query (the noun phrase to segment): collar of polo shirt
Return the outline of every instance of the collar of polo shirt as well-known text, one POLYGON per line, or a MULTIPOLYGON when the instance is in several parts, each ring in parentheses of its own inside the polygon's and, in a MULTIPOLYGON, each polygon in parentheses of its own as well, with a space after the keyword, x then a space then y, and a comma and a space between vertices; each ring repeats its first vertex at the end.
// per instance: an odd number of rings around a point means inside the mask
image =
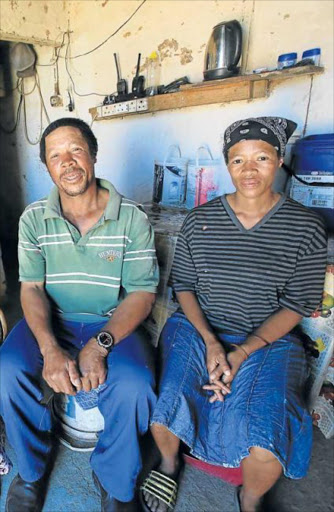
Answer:
MULTIPOLYGON (((113 185, 108 181, 100 178, 96 178, 97 183, 99 187, 107 189, 109 192, 109 199, 104 214, 106 220, 117 220, 119 216, 120 207, 121 205, 122 197, 117 191, 113 185)), ((55 185, 49 194, 43 218, 45 220, 49 218, 63 218, 60 205, 59 198, 59 193, 58 189, 55 185)))

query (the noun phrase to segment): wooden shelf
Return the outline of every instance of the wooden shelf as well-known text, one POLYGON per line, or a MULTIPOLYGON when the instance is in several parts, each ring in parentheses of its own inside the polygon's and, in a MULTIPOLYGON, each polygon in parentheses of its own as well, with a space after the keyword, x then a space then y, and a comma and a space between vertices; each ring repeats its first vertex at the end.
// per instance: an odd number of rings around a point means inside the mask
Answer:
POLYGON ((263 98, 269 96, 271 84, 295 78, 323 73, 325 68, 311 65, 255 74, 244 75, 218 80, 209 81, 181 86, 180 91, 173 93, 158 95, 152 97, 148 97, 148 110, 140 112, 124 113, 101 117, 99 114, 99 107, 90 108, 89 111, 93 119, 97 121, 139 115, 149 114, 156 112, 202 105, 263 98))

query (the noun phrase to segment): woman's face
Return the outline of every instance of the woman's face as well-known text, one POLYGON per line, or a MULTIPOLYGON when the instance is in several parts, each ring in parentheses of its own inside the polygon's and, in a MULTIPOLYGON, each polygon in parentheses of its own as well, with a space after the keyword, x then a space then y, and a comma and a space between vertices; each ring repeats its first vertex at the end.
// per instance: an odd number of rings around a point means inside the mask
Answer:
POLYGON ((271 191, 277 169, 282 165, 283 159, 278 157, 276 149, 270 144, 261 140, 246 140, 237 143, 228 150, 228 162, 227 166, 234 185, 238 193, 248 198, 256 198, 271 191))

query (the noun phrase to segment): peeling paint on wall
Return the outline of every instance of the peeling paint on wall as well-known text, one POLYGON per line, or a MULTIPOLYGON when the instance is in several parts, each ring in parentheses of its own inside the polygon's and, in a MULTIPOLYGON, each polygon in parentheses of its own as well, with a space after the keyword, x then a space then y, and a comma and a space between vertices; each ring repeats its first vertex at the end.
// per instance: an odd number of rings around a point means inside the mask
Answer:
POLYGON ((17 8, 18 6, 18 0, 11 0, 10 5, 11 3, 11 9, 13 9, 13 10, 17 8))
POLYGON ((123 36, 124 38, 128 38, 131 34, 131 32, 127 31, 129 32, 124 33, 123 36))
POLYGON ((48 5, 46 4, 44 4, 44 10, 46 14, 48 11, 48 5))
POLYGON ((174 39, 166 39, 158 46, 158 50, 160 55, 160 60, 162 61, 167 58, 173 57, 178 49, 179 45, 177 41, 174 39))
POLYGON ((106 0, 102 3, 102 7, 106 7, 105 6, 108 2, 108 0, 106 0))
POLYGON ((185 65, 192 61, 193 60, 192 51, 192 50, 185 47, 184 47, 182 48, 181 49, 181 55, 180 59, 181 65, 185 65))

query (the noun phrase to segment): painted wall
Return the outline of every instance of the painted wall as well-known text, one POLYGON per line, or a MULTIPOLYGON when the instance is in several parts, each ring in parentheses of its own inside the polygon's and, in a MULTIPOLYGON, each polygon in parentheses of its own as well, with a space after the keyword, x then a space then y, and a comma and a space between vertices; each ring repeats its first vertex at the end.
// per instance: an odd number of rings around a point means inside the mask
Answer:
MULTIPOLYGON (((211 0, 147 0, 129 22, 96 51, 91 51, 114 32, 140 5, 140 1, 116 0, 49 1, 38 2, 0 0, 6 15, 3 32, 13 31, 25 38, 35 34, 53 39, 62 40, 61 32, 70 29, 70 42, 66 35, 59 59, 60 92, 64 101, 64 107, 52 108, 48 100, 54 91, 54 66, 44 66, 53 62, 53 49, 45 46, 37 46, 41 89, 50 119, 71 115, 92 122, 88 109, 102 102, 104 95, 115 92, 117 82, 113 53, 118 53, 123 77, 131 82, 135 69, 138 52, 142 53, 143 72, 145 72, 146 59, 153 50, 158 50, 161 57, 161 83, 166 84, 186 74, 192 82, 201 82, 205 48, 213 26, 220 21, 238 19, 242 24, 244 37, 242 66, 243 72, 250 72, 256 67, 274 67, 279 54, 296 50, 300 58, 303 50, 319 46, 322 50, 322 62, 326 70, 323 75, 315 76, 312 85, 310 78, 300 78, 278 84, 267 99, 198 107, 93 123, 93 129, 99 140, 97 175, 110 179, 123 194, 139 201, 147 201, 151 199, 154 159, 163 159, 170 144, 179 144, 183 156, 194 158, 197 147, 204 143, 209 144, 214 156, 219 158, 221 150, 221 135, 228 124, 239 118, 262 115, 284 115, 298 122, 297 135, 333 132, 333 2, 325 0, 292 1, 260 0, 211 0), (74 98, 76 108, 71 113, 66 109, 69 99, 68 90, 74 98), (66 66, 74 81, 69 78, 66 66)), ((38 158, 38 147, 27 143, 21 123, 15 135, 15 153, 18 159, 15 170, 10 163, 1 173, 15 173, 21 189, 22 206, 48 193, 50 181, 38 158)), ((26 98, 29 136, 36 141, 40 131, 39 106, 39 95, 37 89, 26 98)), ((222 178, 225 190, 231 190, 231 184, 222 164, 222 178)), ((33 79, 25 79, 27 92, 34 86, 33 79)), ((0 196, 8 196, 6 188, 1 186, 0 196)), ((0 120, 2 116, 4 100, 0 99, 0 120)), ((44 116, 42 125, 48 124, 44 116)), ((12 137, 5 145, 13 143, 12 137)))

